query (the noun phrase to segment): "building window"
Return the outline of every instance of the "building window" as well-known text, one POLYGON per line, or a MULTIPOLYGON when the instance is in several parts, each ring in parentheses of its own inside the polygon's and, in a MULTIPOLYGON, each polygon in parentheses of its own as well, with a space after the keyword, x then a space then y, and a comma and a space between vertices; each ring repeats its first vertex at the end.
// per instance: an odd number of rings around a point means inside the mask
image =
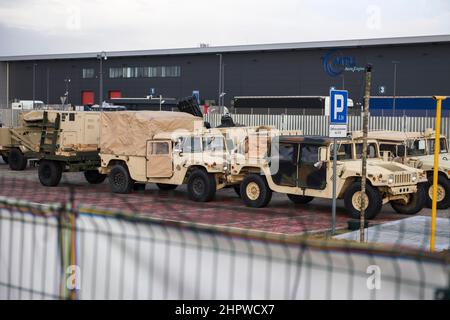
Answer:
POLYGON ((109 78, 142 78, 165 77, 181 77, 181 66, 157 66, 155 67, 119 67, 109 68, 109 78))
POLYGON ((86 78, 85 79, 89 78, 93 78, 94 76, 94 69, 92 68, 83 68, 82 71, 82 78, 86 78))

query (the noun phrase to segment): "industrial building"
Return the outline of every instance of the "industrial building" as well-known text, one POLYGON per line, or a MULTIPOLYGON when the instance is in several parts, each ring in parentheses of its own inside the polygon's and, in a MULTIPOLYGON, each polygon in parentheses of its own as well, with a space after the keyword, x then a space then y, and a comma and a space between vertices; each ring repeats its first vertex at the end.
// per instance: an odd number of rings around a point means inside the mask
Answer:
POLYGON ((252 45, 133 51, 37 55, 0 57, 0 106, 5 109, 15 100, 39 100, 49 104, 60 104, 62 96, 68 91, 68 102, 77 105, 89 105, 114 97, 136 98, 151 95, 179 99, 198 91, 201 101, 211 105, 218 104, 221 91, 224 105, 231 107, 234 96, 327 96, 330 88, 347 89, 356 106, 363 102, 364 82, 364 68, 367 63, 373 63, 372 96, 413 96, 450 95, 450 35, 413 37, 276 44, 252 45))

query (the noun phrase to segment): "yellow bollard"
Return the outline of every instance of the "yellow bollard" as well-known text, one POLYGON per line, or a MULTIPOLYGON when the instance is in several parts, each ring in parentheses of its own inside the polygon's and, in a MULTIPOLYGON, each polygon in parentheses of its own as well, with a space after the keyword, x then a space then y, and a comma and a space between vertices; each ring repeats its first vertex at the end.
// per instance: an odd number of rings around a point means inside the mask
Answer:
POLYGON ((432 219, 431 223, 430 246, 430 252, 434 252, 435 246, 436 217, 437 205, 437 195, 438 173, 439 160, 440 146, 440 133, 441 117, 442 101, 447 98, 443 96, 434 96, 433 98, 437 101, 436 118, 435 138, 434 155, 433 180, 432 205, 432 219))

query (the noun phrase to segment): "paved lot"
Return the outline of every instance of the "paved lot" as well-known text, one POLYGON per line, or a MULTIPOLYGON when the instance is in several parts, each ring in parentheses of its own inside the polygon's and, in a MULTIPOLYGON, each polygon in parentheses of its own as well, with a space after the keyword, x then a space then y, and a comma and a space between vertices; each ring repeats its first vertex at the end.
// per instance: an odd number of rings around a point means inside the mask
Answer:
MULTIPOLYGON (((184 221, 249 230, 263 231, 278 234, 294 235, 306 232, 317 232, 324 231, 330 228, 331 220, 331 200, 316 199, 309 204, 296 206, 289 201, 285 195, 275 193, 271 202, 267 208, 255 209, 245 207, 239 197, 235 194, 233 189, 220 190, 212 203, 196 203, 188 200, 184 185, 173 191, 159 191, 155 185, 147 185, 145 192, 137 192, 127 195, 119 195, 110 193, 107 180, 102 184, 93 186, 85 182, 83 174, 73 173, 64 174, 63 180, 59 187, 50 188, 41 186, 38 180, 36 169, 30 168, 22 172, 12 172, 5 164, 0 164, 0 196, 26 200, 37 203, 52 203, 69 201, 71 189, 73 192, 75 205, 81 207, 94 207, 99 209, 120 210, 147 215, 158 218, 180 221, 184 221)), ((381 214, 371 223, 378 224, 405 218, 408 216, 396 214, 389 205, 384 205, 381 214)), ((344 230, 349 219, 345 212, 343 201, 338 201, 337 216, 337 227, 344 230)), ((448 217, 448 211, 440 211, 439 216, 448 217)), ((421 215, 430 215, 430 210, 424 209, 421 215)))
MULTIPOLYGON (((428 250, 430 243, 430 233, 431 217, 423 216, 415 216, 412 217, 375 226, 367 229, 367 241, 389 244, 393 244, 417 248, 424 250, 428 250)), ((436 225, 436 234, 435 249, 438 251, 446 250, 450 249, 450 219, 446 218, 437 218, 436 225)), ((355 231, 354 232, 346 233, 335 237, 336 239, 359 240, 359 231, 355 231)))

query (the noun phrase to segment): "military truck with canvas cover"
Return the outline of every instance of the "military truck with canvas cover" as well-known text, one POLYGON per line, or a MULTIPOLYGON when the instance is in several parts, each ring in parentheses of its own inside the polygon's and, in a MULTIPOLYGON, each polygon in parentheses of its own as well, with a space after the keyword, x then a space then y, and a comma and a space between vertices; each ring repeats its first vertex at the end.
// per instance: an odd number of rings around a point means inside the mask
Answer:
MULTIPOLYGON (((412 167, 421 169, 426 172, 428 179, 426 202, 427 206, 431 208, 432 200, 432 187, 433 179, 434 157, 435 133, 433 129, 428 129, 423 132, 376 131, 368 133, 370 137, 379 141, 381 150, 390 152, 392 156, 392 160, 408 165, 412 167)), ((450 154, 448 150, 448 144, 446 136, 441 136, 440 140, 439 171, 438 181, 437 204, 437 209, 448 209, 450 206, 450 154)))
MULTIPOLYGON (((314 197, 332 199, 332 190, 333 172, 332 168, 333 156, 333 140, 328 138, 300 136, 281 136, 273 138, 269 149, 270 153, 259 155, 254 159, 238 155, 231 157, 231 166, 232 182, 240 184, 240 193, 245 204, 251 207, 264 207, 270 202, 273 192, 286 193, 289 199, 298 204, 305 204, 312 201, 314 197)), ((379 157, 379 150, 376 141, 370 141, 368 147, 367 182, 365 200, 365 216, 369 219, 374 218, 380 211, 383 204, 389 203, 398 212, 406 214, 414 214, 421 210, 424 204, 424 189, 422 183, 426 181, 426 176, 422 170, 416 169, 397 163, 386 162, 379 157)), ((347 139, 339 142, 337 158, 337 198, 343 199, 347 212, 354 218, 358 218, 360 214, 361 192, 361 164, 362 144, 360 140, 347 139)))
POLYGON ((92 184, 102 183, 106 177, 98 172, 98 167, 100 167, 100 159, 98 150, 99 140, 99 128, 100 112, 92 112, 60 111, 48 111, 32 111, 24 115, 24 120, 38 122, 40 127, 39 147, 37 151, 38 165, 38 173, 41 184, 45 186, 54 186, 58 185, 62 177, 63 172, 74 172, 83 171, 87 181, 92 184))
POLYGON ((213 198, 217 189, 225 186, 226 158, 226 142, 221 132, 213 132, 204 128, 202 118, 185 113, 148 111, 136 112, 126 112, 103 113, 101 117, 101 136, 100 141, 101 173, 108 174, 111 190, 116 193, 128 193, 132 191, 136 184, 156 183, 159 188, 163 190, 175 189, 178 185, 187 184, 189 197, 196 201, 208 201, 213 198))
POLYGON ((29 113, 21 113, 19 116, 19 126, 12 128, 4 127, 0 128, 0 154, 4 162, 9 164, 10 169, 16 171, 25 169, 29 159, 36 159, 39 151, 39 146, 41 135, 41 121, 35 119, 26 115, 29 113))

